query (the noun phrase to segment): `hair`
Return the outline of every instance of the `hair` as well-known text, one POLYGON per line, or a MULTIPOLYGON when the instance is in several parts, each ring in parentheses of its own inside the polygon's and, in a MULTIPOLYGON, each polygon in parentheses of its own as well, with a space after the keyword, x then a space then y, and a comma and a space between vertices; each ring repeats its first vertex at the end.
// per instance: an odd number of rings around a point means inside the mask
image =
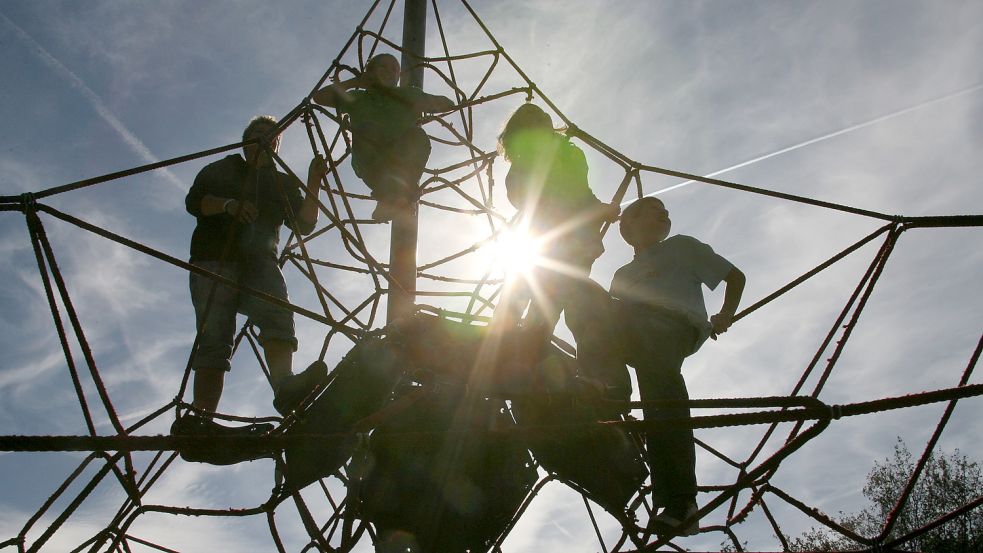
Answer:
POLYGON ((555 132, 560 129, 554 129, 550 115, 533 103, 525 103, 515 110, 506 122, 498 138, 498 151, 506 160, 510 160, 513 153, 512 148, 512 142, 517 133, 523 130, 538 128, 547 128, 555 132))
MULTIPOLYGON (((260 115, 252 118, 247 125, 242 134, 242 140, 245 142, 247 138, 257 126, 266 125, 275 126, 278 122, 275 117, 268 115, 260 115)), ((273 138, 274 151, 279 142, 279 135, 273 138)))
POLYGON ((659 199, 653 196, 646 196, 639 199, 627 206, 622 212, 622 217, 631 216, 636 211, 650 205, 657 205, 665 209, 665 204, 659 199))

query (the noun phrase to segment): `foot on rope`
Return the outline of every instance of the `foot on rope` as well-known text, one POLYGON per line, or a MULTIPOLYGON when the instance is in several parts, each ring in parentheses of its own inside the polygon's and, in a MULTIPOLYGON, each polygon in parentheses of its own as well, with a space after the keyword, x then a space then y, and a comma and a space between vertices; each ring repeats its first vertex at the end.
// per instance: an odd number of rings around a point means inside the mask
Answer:
POLYGON ((279 386, 275 394, 273 402, 274 407, 281 415, 286 416, 300 405, 302 401, 316 391, 325 380, 327 373, 327 366, 323 361, 317 360, 301 373, 290 376, 279 386))
MULTIPOLYGON (((171 436, 182 437, 214 437, 218 438, 257 437, 269 433, 274 429, 274 425, 269 423, 257 423, 236 427, 225 426, 214 421, 210 418, 191 413, 187 413, 175 420, 170 429, 171 436)), ((199 444, 187 445, 178 449, 183 459, 190 462, 203 462, 216 465, 229 465, 271 456, 269 451, 255 445, 243 446, 226 443, 208 443, 203 441, 199 444)))
POLYGON ((402 198, 393 198, 391 199, 380 199, 372 213, 371 219, 380 222, 388 222, 392 220, 398 215, 403 212, 410 210, 412 204, 409 200, 402 198))
POLYGON ((699 518, 695 516, 698 510, 695 501, 688 500, 684 502, 672 502, 660 513, 650 519, 648 526, 649 530, 660 536, 691 536, 699 533, 699 518))

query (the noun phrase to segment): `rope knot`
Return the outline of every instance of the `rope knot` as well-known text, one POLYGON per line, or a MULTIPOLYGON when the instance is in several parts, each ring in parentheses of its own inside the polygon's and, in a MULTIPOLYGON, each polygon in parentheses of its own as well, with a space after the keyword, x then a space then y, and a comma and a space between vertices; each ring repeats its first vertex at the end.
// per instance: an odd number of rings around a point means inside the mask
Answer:
POLYGON ((22 211, 27 212, 35 212, 37 205, 37 200, 33 192, 26 192, 20 195, 21 203, 21 207, 22 211))

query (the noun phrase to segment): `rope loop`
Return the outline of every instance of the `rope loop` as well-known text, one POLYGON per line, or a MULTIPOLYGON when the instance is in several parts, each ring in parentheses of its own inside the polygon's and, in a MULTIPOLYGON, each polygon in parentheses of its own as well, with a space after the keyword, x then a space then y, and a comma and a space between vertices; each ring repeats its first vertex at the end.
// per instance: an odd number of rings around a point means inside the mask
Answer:
MULTIPOLYGON (((468 151, 465 159, 448 156, 451 165, 423 169, 426 177, 418 192, 426 199, 420 205, 487 218, 489 236, 433 262, 417 265, 416 277, 468 285, 469 289, 460 291, 439 288, 432 291, 414 291, 415 299, 429 297, 468 298, 466 310, 418 305, 417 311, 431 311, 439 318, 459 318, 463 325, 492 320, 486 308, 492 311, 502 301, 504 279, 495 280, 490 270, 478 281, 428 272, 482 248, 499 234, 501 229, 518 224, 518 213, 510 221, 505 214, 494 212, 494 169, 500 169, 503 162, 494 149, 485 150, 474 137, 485 132, 475 120, 476 106, 505 99, 512 104, 524 96, 526 104, 537 100, 567 126, 563 133, 626 172, 612 198, 612 205, 623 202, 630 189, 640 198, 671 189, 652 192, 643 188, 643 177, 671 177, 881 220, 886 224, 736 315, 739 320, 831 266, 886 232, 886 240, 787 402, 767 406, 781 407, 782 411, 713 415, 690 425, 698 428, 762 424, 771 424, 750 456, 736 460, 713 448, 713 443, 696 442, 708 452, 724 461, 737 473, 734 482, 701 487, 701 492, 720 492, 701 508, 702 517, 730 501, 729 514, 723 526, 705 527, 704 530, 725 531, 739 550, 739 541, 730 527, 745 520, 758 505, 779 532, 765 501, 767 492, 810 514, 816 511, 769 484, 785 459, 828 427, 830 420, 947 399, 954 406, 956 393, 960 397, 983 394, 983 387, 967 391, 963 383, 958 391, 866 402, 864 404, 827 405, 815 397, 798 397, 800 389, 830 346, 833 350, 814 395, 820 394, 900 234, 910 228, 983 226, 983 214, 910 217, 884 214, 854 207, 639 163, 573 124, 536 84, 517 66, 465 1, 461 0, 495 48, 473 53, 451 55, 438 13, 436 16, 444 56, 424 58, 413 56, 413 62, 441 79, 456 100, 454 110, 429 115, 422 124, 434 122, 441 133, 428 133, 433 143, 468 151), (491 58, 474 86, 458 83, 453 63, 491 58), (785 442, 764 461, 755 460, 771 441, 781 422, 797 422, 785 442), (510 66, 520 78, 500 85, 495 67, 510 66), (738 499, 743 490, 755 487, 745 507, 739 509, 738 499), (454 203, 433 198, 457 194, 454 203), (818 420, 803 431, 805 421, 818 420), (475 186, 479 194, 472 193, 470 187, 475 186)), ((290 260, 311 281, 323 311, 319 313, 284 300, 276 304, 328 327, 319 358, 325 360, 333 336, 343 336, 356 343, 387 338, 386 342, 372 346, 384 357, 411 345, 416 337, 396 320, 380 327, 374 327, 383 296, 401 285, 388 277, 390 266, 377 260, 360 227, 379 222, 359 217, 351 202, 370 200, 370 196, 346 190, 350 172, 339 173, 339 166, 352 156, 351 118, 336 106, 318 106, 311 97, 321 87, 364 73, 364 60, 373 56, 378 45, 402 52, 402 48, 383 37, 386 24, 398 0, 376 0, 341 52, 305 99, 283 118, 268 135, 35 192, 0 196, 0 211, 24 211, 69 368, 75 370, 54 291, 60 293, 65 309, 72 310, 67 290, 54 262, 54 254, 46 238, 38 210, 75 226, 194 273, 202 269, 122 236, 60 212, 39 199, 240 148, 245 144, 255 144, 272 154, 279 167, 296 179, 297 176, 271 148, 272 140, 300 119, 306 127, 313 155, 323 156, 330 170, 323 176, 323 189, 314 190, 318 211, 330 220, 328 224, 302 238, 291 210, 289 227, 295 231, 287 243, 280 263, 290 260), (375 290, 353 309, 335 289, 320 285, 314 265, 371 277, 375 290), (355 262, 311 259, 308 245, 315 237, 335 232, 345 251, 355 262), (389 5, 378 31, 366 29, 369 19, 377 5, 389 5), (55 276, 58 291, 48 282, 49 274, 55 276), (337 132, 325 134, 320 121, 337 132), (351 65, 340 62, 345 55, 351 65)), ((109 474, 114 474, 128 494, 121 512, 132 512, 121 527, 117 519, 98 534, 92 550, 127 550, 127 540, 137 540, 126 531, 138 514, 154 510, 173 514, 242 516, 267 513, 274 542, 283 551, 273 517, 277 504, 292 495, 312 544, 318 544, 319 550, 334 550, 326 544, 334 523, 320 529, 297 490, 288 489, 282 478, 289 454, 275 455, 277 483, 271 498, 260 507, 225 511, 180 507, 141 506, 142 498, 171 462, 154 460, 147 466, 145 477, 138 484, 133 461, 124 450, 112 457, 107 454, 106 441, 87 446, 92 453, 14 540, 0 541, 0 550, 13 545, 26 549, 24 537, 90 461, 103 459, 106 462, 79 495, 80 502, 109 474)), ((343 437, 356 443, 350 467, 367 464, 372 429, 401 415, 418 401, 427 402, 436 396, 479 398, 486 391, 467 381, 460 383, 421 366, 400 367, 399 391, 404 392, 392 401, 392 389, 386 407, 361 420, 343 437)), ((125 429, 119 424, 74 310, 70 315, 81 348, 90 361, 90 374, 111 417, 114 417, 118 437, 99 437, 90 421, 90 436, 78 437, 86 440, 116 439, 118 444, 133 443, 127 451, 159 451, 136 441, 151 437, 130 434, 172 409, 175 417, 197 414, 242 423, 281 421, 278 429, 264 439, 306 438, 285 436, 286 429, 300 421, 299 415, 286 417, 240 417, 204 412, 183 401, 196 345, 193 345, 181 389, 171 402, 125 429)), ((622 540, 605 551, 625 551, 622 545, 631 539, 638 551, 656 550, 661 542, 646 543, 648 531, 633 524, 641 499, 634 501, 628 513, 621 512, 622 540)), ((529 426, 519 429, 524 439, 535 431, 554 439, 564 439, 581 425, 591 432, 618 428, 618 421, 529 426)), ((331 520, 342 521, 342 550, 359 540, 366 526, 355 528, 348 503, 326 499, 336 508, 331 520)), ((542 485, 558 479, 583 494, 587 493, 549 467, 509 523, 514 526, 542 485)), ((573 395, 571 402, 558 394, 543 394, 544 403, 586 411, 593 405, 573 395)), ((623 416, 629 446, 641 447, 642 421, 630 414, 623 416)), ((72 506, 29 549, 40 549, 71 513, 72 506)), ((372 356, 355 356, 350 359, 356 372, 369 372, 372 356)), ((360 469, 348 473, 344 483, 359 494, 360 469)), ((883 536, 868 546, 872 552, 892 551, 883 536)), ((271 303, 279 299, 240 286, 237 289, 271 303)), ((253 334, 243 331, 243 335, 264 368, 253 334)), ((567 354, 573 354, 575 348, 555 337, 554 344, 567 354)), ((84 387, 77 388, 84 415, 89 418, 84 387)), ((505 530, 490 549, 497 552, 512 526, 505 530)), ((454 434, 482 430, 456 427, 445 430, 454 434)), ((983 348, 983 338, 967 371, 971 371, 983 348)), ((505 398, 484 398, 502 402, 501 413, 509 414, 505 398)), ((339 376, 333 372, 325 386, 331 386, 339 376)), ((539 461, 532 456, 526 466, 538 466, 539 461)), ((484 430, 506 435, 499 427, 484 430)), ((640 498, 646 497, 645 487, 637 491, 640 498)), ((468 62, 469 82, 474 62, 468 62)), ((599 230, 602 234, 611 226, 609 222, 599 230)), ((59 451, 76 451, 59 445, 59 451)), ((942 418, 939 433, 948 418, 942 418)), ((39 441, 49 437, 27 437, 39 441)), ((4 446, 4 436, 0 436, 0 446, 4 446)), ((315 416, 311 409, 304 416, 315 416)))

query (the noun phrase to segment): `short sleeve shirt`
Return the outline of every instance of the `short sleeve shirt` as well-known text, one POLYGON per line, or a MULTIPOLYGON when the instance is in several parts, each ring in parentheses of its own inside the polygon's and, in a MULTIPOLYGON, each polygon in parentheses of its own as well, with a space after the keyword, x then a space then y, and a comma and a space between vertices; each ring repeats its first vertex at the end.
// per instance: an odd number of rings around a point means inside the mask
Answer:
POLYGON ((619 269, 613 277, 611 288, 612 295, 628 304, 669 311, 685 316, 701 333, 697 348, 709 335, 711 330, 703 296, 702 285, 713 291, 733 268, 732 264, 714 251, 710 246, 690 236, 676 234, 636 255, 634 260, 619 269))
POLYGON ((338 111, 349 115, 353 140, 352 164, 357 172, 370 165, 378 155, 393 143, 405 137, 407 133, 424 133, 417 123, 421 115, 419 107, 426 95, 419 87, 407 86, 406 87, 358 89, 349 92, 351 101, 338 103, 338 111))

